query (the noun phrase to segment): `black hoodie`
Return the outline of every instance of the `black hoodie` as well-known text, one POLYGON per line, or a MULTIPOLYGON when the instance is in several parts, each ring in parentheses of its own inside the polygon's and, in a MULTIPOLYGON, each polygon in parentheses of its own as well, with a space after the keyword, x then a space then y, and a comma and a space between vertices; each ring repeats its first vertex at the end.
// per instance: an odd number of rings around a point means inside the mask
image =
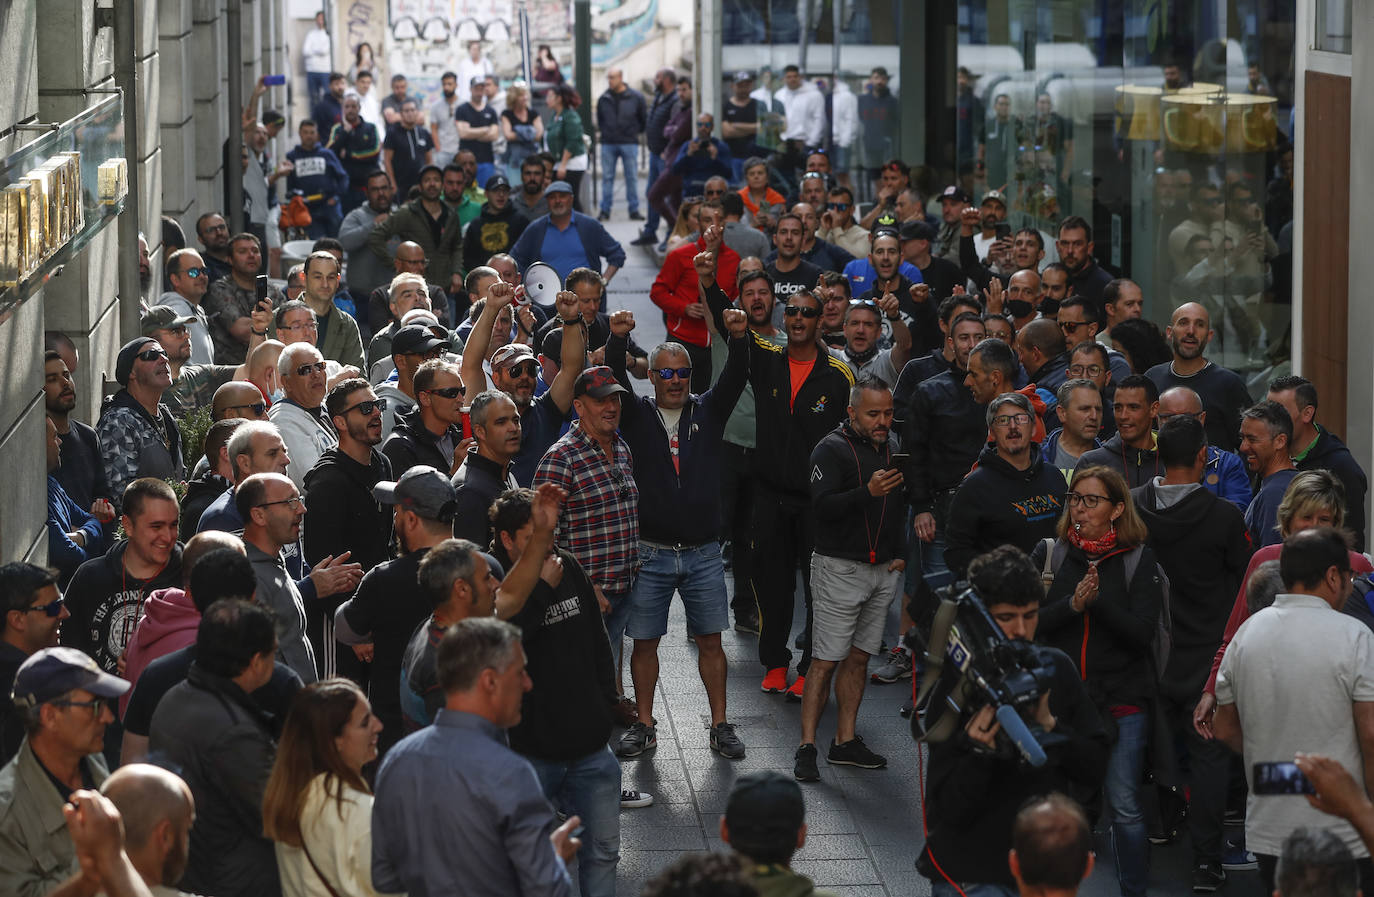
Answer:
POLYGON ((1091 466, 1106 466, 1122 474, 1131 489, 1146 485, 1156 477, 1164 474, 1163 466, 1158 460, 1156 448, 1138 449, 1126 447, 1118 432, 1098 448, 1088 451, 1081 456, 1075 468, 1075 472, 1091 466))
POLYGON ((1319 427, 1319 434, 1316 440, 1300 459, 1295 459, 1298 469, 1302 471, 1325 469, 1334 474, 1344 485, 1346 511, 1343 525, 1356 536, 1356 551, 1363 551, 1365 544, 1365 520, 1364 505, 1368 484, 1366 475, 1342 441, 1333 434, 1319 427))
POLYGON ((1030 465, 1024 471, 1015 468, 1001 457, 993 445, 986 446, 980 454, 977 467, 960 485, 952 503, 946 531, 945 562, 960 578, 966 573, 969 563, 980 554, 1005 544, 1013 545, 1028 553, 1044 538, 1052 537, 1063 508, 1064 478, 1057 468, 1043 462, 1038 444, 1030 443, 1030 465))
POLYGON ((304 524, 304 543, 306 560, 313 566, 328 556, 337 556, 351 549, 350 561, 360 564, 364 573, 388 559, 392 528, 391 506, 379 503, 372 495, 372 489, 378 482, 392 480, 392 467, 387 457, 375 449, 371 449, 369 466, 362 465, 335 446, 325 451, 304 477, 306 512, 304 524))
MULTIPOLYGON (((382 451, 391 463, 391 469, 397 478, 413 467, 419 465, 430 465, 447 476, 452 465, 453 457, 446 457, 439 444, 440 439, 428 430, 423 423, 421 410, 418 406, 412 411, 396 415, 394 430, 382 445, 382 451)), ((451 424, 446 430, 454 451, 463 439, 461 428, 451 424)))
POLYGON ((810 489, 816 553, 867 564, 884 564, 904 556, 905 506, 903 492, 900 488, 881 498, 875 498, 866 487, 876 471, 892 468, 891 457, 894 448, 890 443, 877 444, 857 433, 847 420, 820 441, 812 452, 810 489))
POLYGON ((128 575, 121 560, 130 542, 123 540, 116 543, 105 555, 88 560, 78 568, 65 592, 66 605, 71 617, 61 628, 61 644, 77 648, 93 658, 106 673, 116 674, 119 658, 124 652, 137 624, 147 598, 158 589, 181 585, 181 544, 174 545, 168 563, 152 579, 140 580, 128 575))
POLYGON ((1132 491, 1138 513, 1149 531, 1148 542, 1170 581, 1170 605, 1172 620, 1172 642, 1168 665, 1159 685, 1163 694, 1180 702, 1196 699, 1204 686, 1253 550, 1241 512, 1230 502, 1219 498, 1199 484, 1171 505, 1167 493, 1180 487, 1163 487, 1153 482, 1132 491))
POLYGON ((509 252, 530 221, 515 206, 513 202, 508 201, 506 207, 496 211, 489 202, 482 205, 479 216, 468 224, 463 243, 463 254, 464 268, 469 271, 476 267, 484 266, 493 254, 509 252))

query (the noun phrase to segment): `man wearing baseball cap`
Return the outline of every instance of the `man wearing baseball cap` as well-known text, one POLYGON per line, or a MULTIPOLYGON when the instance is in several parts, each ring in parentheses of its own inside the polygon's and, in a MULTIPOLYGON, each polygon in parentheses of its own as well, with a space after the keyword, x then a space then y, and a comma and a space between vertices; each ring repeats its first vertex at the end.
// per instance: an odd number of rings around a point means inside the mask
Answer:
POLYGON ((963 210, 970 204, 971 198, 961 186, 949 185, 939 195, 942 221, 936 244, 933 251, 936 256, 944 258, 959 265, 959 241, 961 234, 961 218, 963 210))
POLYGON ((477 74, 470 78, 468 99, 455 112, 459 137, 459 152, 471 152, 477 162, 474 183, 484 183, 494 174, 494 144, 501 137, 498 112, 487 102, 484 74, 477 74))
POLYGON ((477 218, 470 223, 465 234, 463 251, 464 267, 469 271, 484 265, 493 254, 508 252, 529 224, 528 220, 511 201, 511 186, 505 174, 494 174, 487 178, 483 185, 486 199, 477 218))
POLYGON ((623 248, 596 219, 573 210, 573 189, 567 181, 557 180, 547 186, 544 194, 549 206, 549 214, 533 221, 511 248, 510 252, 522 271, 537 260, 552 265, 562 279, 577 267, 587 267, 602 273, 607 285, 625 262, 626 256, 623 248), (607 264, 603 271, 603 258, 607 264))
POLYGON ((216 389, 239 375, 246 379, 246 365, 199 363, 193 361, 192 340, 188 325, 192 318, 178 315, 173 308, 159 305, 151 308, 142 317, 142 335, 156 339, 167 353, 172 384, 162 397, 176 418, 181 418, 202 408, 211 406, 216 389))
POLYGON ((114 377, 122 388, 104 403, 96 429, 102 450, 106 477, 118 512, 125 486, 136 478, 150 476, 165 479, 186 479, 181 449, 180 433, 169 407, 162 403, 162 397, 172 384, 171 366, 167 353, 158 341, 149 337, 139 337, 126 343, 118 352, 114 377))
POLYGON ((109 773, 101 752, 107 725, 115 720, 109 701, 129 691, 130 683, 103 672, 91 658, 74 648, 56 647, 39 650, 18 667, 11 698, 24 720, 26 735, 15 757, 0 770, 0 894, 35 895, 46 893, 78 869, 73 843, 63 821, 62 807, 73 791, 98 788, 109 773))
POLYGON ((394 383, 388 378, 378 386, 377 395, 386 400, 382 421, 383 440, 393 433, 400 417, 415 410, 417 401, 414 379, 421 365, 428 360, 443 357, 450 347, 449 341, 438 337, 432 330, 420 324, 401 325, 394 333, 391 340, 391 364, 397 374, 394 383))
POLYGON ((804 846, 807 832, 803 795, 797 783, 779 772, 767 769, 745 773, 737 777, 728 799, 726 810, 720 821, 720 837, 737 852, 753 863, 752 881, 761 897, 833 897, 832 892, 815 889, 811 879, 790 869, 790 861, 795 852, 804 846))

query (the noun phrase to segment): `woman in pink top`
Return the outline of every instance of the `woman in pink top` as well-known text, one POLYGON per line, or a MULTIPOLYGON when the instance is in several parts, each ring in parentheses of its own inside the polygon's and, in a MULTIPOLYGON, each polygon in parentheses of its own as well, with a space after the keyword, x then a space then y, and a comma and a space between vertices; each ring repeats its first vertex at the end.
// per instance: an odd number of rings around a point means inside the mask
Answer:
MULTIPOLYGON (((1280 533, 1283 538, 1309 528, 1331 526, 1339 529, 1344 523, 1345 507, 1343 487, 1337 478, 1326 469, 1301 472, 1290 482, 1277 512, 1280 533)), ((1250 614, 1246 599, 1248 585, 1255 570, 1265 561, 1279 559, 1283 547, 1281 543, 1262 547, 1253 555, 1247 568, 1224 632, 1223 639, 1214 659, 1210 675, 1194 712, 1194 727, 1206 739, 1213 739, 1212 720, 1216 707, 1215 688, 1217 674, 1229 643, 1250 614)), ((1374 567, 1364 555, 1351 550, 1349 557, 1351 568, 1355 574, 1374 573, 1374 567)))

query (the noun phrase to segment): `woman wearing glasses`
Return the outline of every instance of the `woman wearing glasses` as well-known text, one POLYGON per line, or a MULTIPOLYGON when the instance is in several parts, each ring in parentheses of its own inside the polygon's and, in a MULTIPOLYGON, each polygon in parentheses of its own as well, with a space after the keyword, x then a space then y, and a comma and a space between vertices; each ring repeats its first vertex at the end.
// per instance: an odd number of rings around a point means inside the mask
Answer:
POLYGON ((274 841, 284 897, 369 897, 378 893, 371 884, 371 814, 373 797, 362 773, 363 767, 377 757, 378 736, 382 727, 362 692, 351 681, 334 679, 308 685, 297 694, 286 718, 272 773, 265 788, 263 804, 264 833, 274 841))
POLYGON ((1128 897, 1144 896, 1148 884, 1149 846, 1141 800, 1143 768, 1150 730, 1149 711, 1156 693, 1157 675, 1154 646, 1162 609, 1164 584, 1153 552, 1146 543, 1147 534, 1122 475, 1109 468, 1094 466, 1077 470, 1066 498, 1066 509, 1058 524, 1058 540, 1042 542, 1031 559, 1052 578, 1040 611, 1039 640, 1063 651, 1076 661, 1088 692, 1100 709, 1113 741, 1104 788, 1111 810, 1112 845, 1122 894, 1128 897))

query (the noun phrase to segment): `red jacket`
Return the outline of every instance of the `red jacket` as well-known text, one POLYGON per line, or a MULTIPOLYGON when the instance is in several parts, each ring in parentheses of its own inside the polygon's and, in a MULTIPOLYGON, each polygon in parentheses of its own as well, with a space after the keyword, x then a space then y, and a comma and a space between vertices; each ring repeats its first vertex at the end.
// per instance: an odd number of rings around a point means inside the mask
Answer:
MULTIPOLYGON (((681 246, 668 254, 650 290, 650 299, 666 313, 667 332, 670 338, 699 347, 710 346, 709 333, 704 319, 692 318, 686 315, 686 306, 702 301, 699 295, 698 277, 694 267, 694 256, 705 249, 704 239, 700 238, 694 243, 681 246)), ((733 302, 738 297, 737 274, 740 258, 736 252, 722 244, 718 255, 717 280, 726 296, 733 302)))

